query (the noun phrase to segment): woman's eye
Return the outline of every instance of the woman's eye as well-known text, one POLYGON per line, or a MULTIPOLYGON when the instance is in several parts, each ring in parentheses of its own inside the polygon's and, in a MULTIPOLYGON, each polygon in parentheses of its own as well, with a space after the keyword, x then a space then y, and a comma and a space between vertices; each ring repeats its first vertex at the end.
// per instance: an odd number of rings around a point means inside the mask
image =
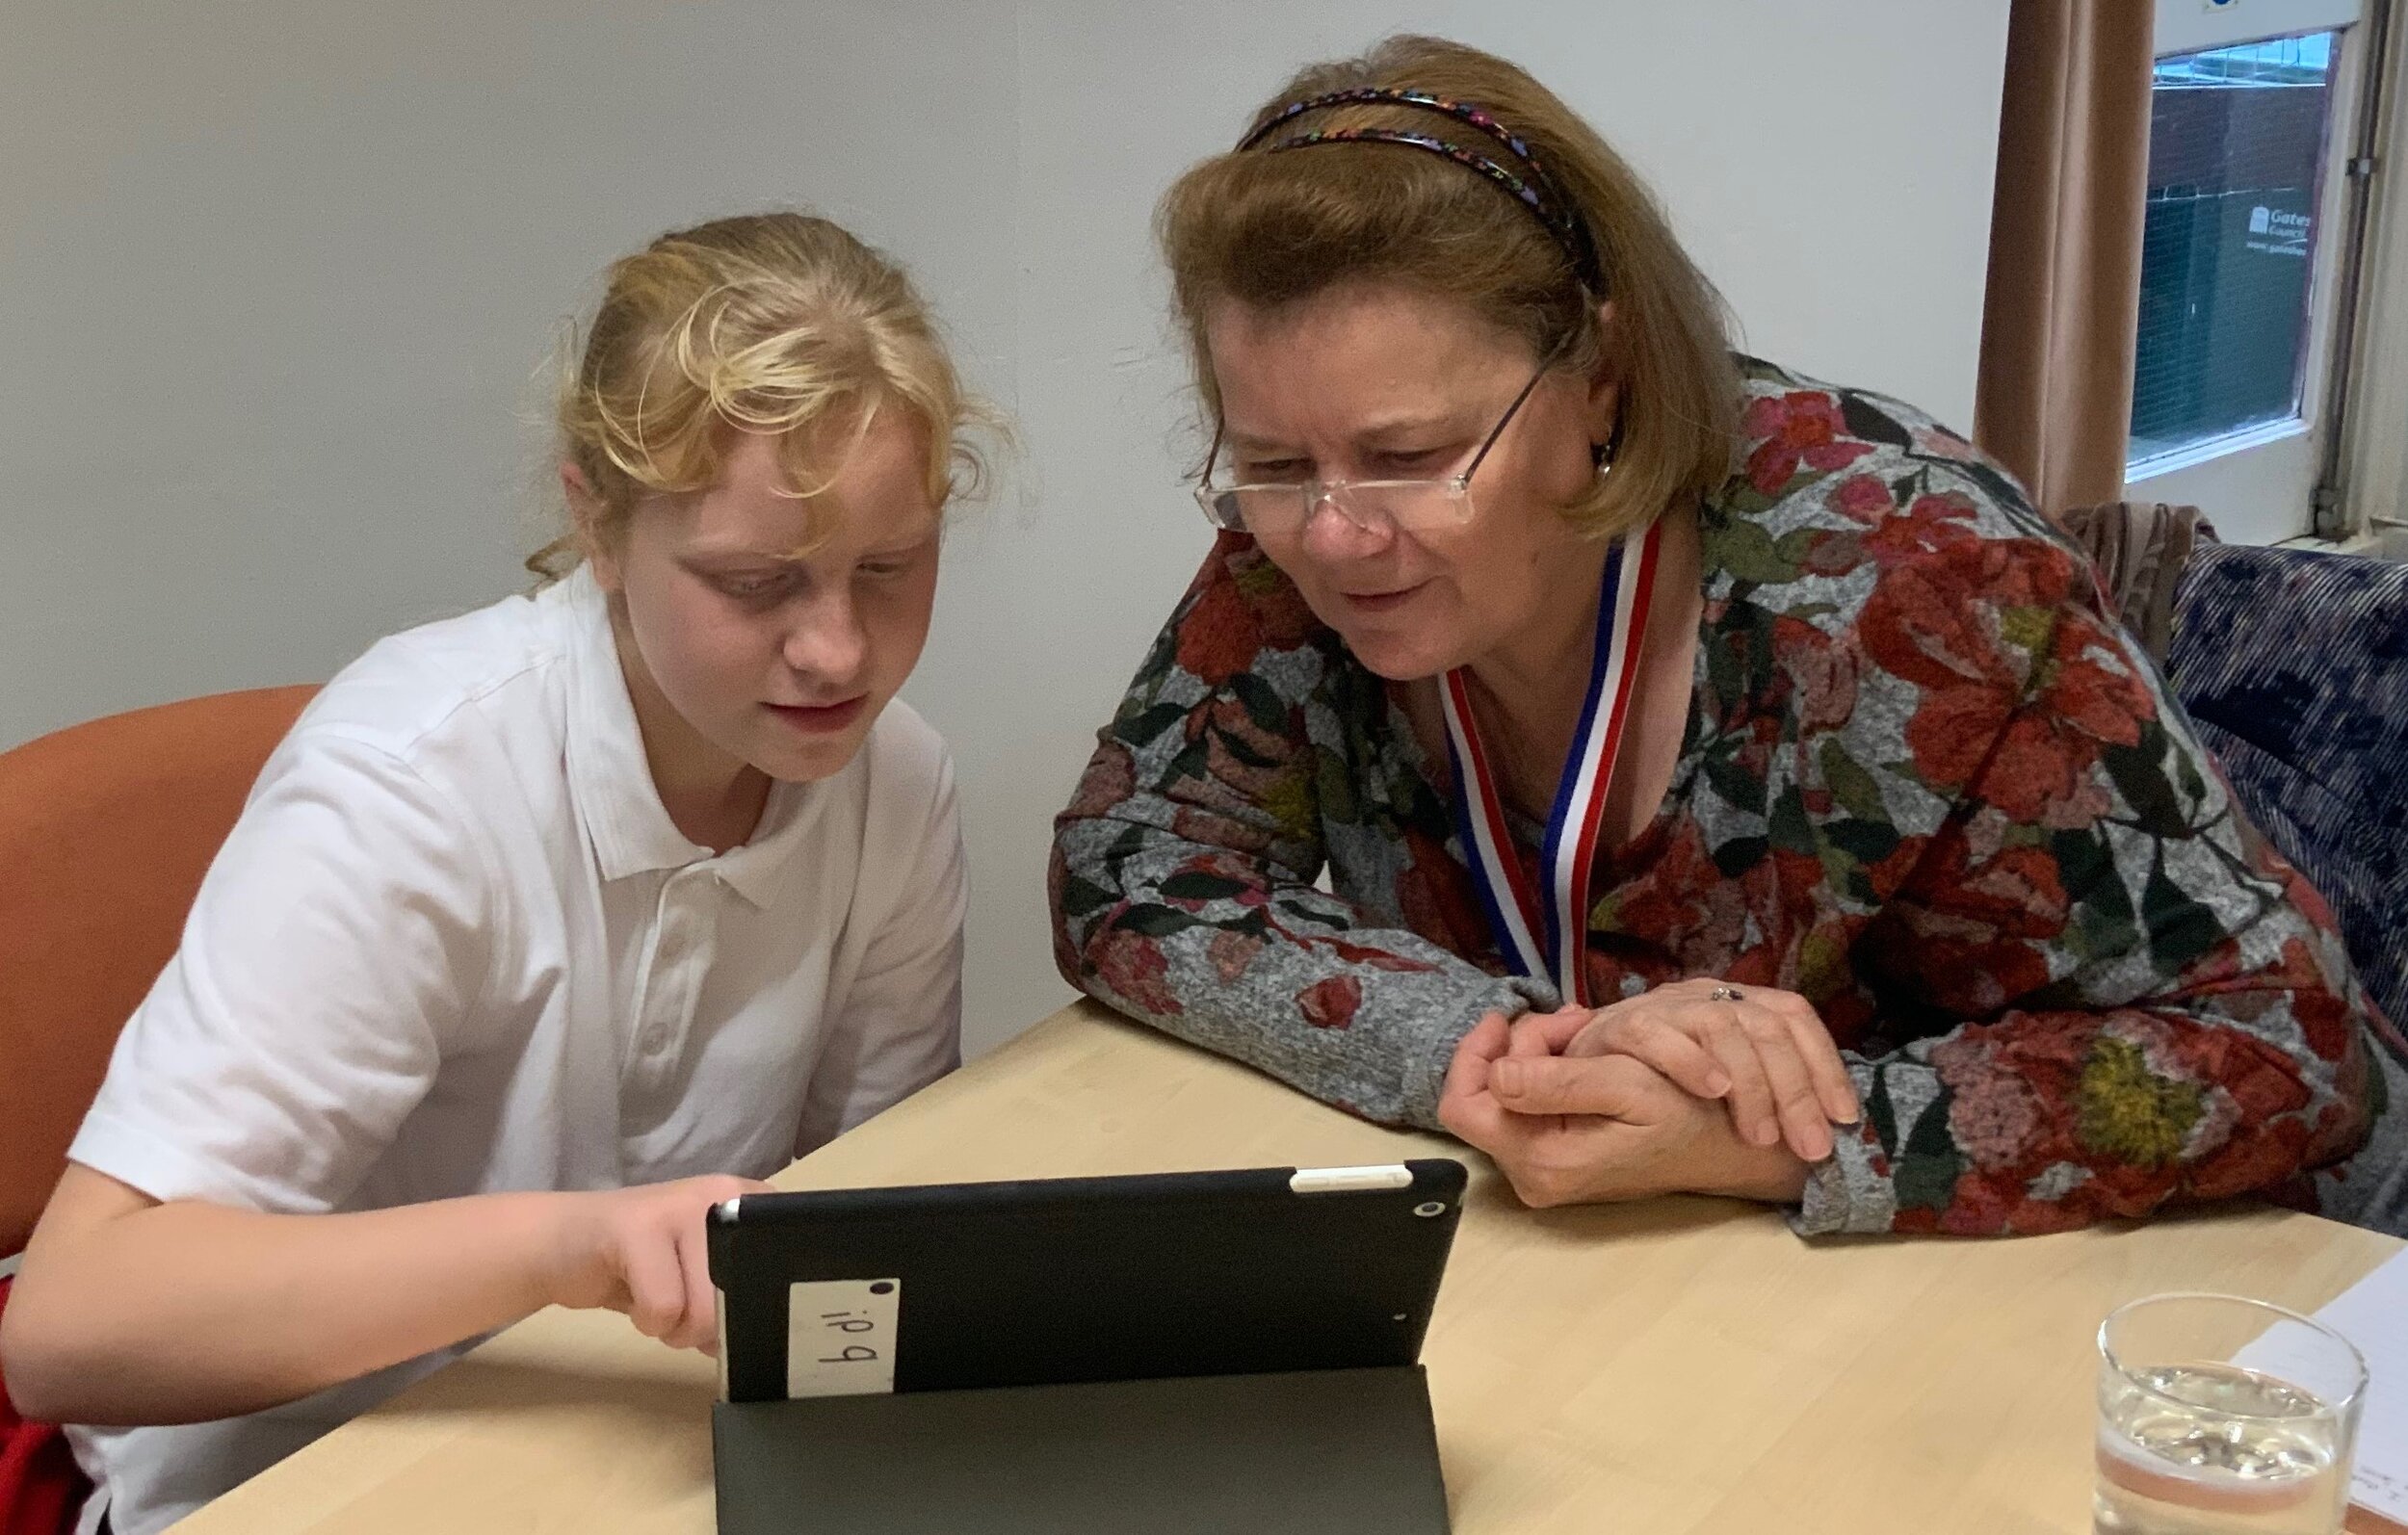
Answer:
POLYGON ((1309 460, 1297 458, 1249 460, 1240 465, 1240 479, 1242 482, 1285 482, 1301 481, 1309 477, 1312 466, 1309 460))
POLYGON ((1430 469, 1442 462, 1448 455, 1449 450, 1442 448, 1429 448, 1418 450, 1397 450, 1378 454, 1378 462, 1386 469, 1411 472, 1430 469))

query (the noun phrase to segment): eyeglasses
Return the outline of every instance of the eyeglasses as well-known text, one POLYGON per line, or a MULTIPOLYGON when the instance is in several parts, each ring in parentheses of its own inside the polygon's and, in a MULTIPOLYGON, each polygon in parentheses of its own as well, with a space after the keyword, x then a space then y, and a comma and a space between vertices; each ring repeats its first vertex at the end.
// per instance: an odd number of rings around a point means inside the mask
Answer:
POLYGON ((1217 433, 1201 482, 1192 491, 1198 504, 1214 526, 1261 537, 1293 534, 1303 527, 1323 500, 1350 523, 1369 532, 1384 527, 1412 532, 1464 525, 1475 514, 1469 481, 1523 405, 1578 334, 1574 330, 1554 346, 1461 472, 1446 478, 1347 481, 1320 480, 1238 483, 1215 482, 1220 438, 1217 433))

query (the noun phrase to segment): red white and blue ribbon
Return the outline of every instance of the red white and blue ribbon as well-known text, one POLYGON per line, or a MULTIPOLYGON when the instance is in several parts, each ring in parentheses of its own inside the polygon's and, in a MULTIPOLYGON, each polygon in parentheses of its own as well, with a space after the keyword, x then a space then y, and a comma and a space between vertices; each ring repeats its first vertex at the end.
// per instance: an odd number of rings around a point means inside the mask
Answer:
POLYGON ((1609 551, 1602 581, 1591 673, 1572 751, 1567 758, 1545 832, 1542 854, 1543 892, 1534 889, 1513 846, 1495 771, 1471 714, 1468 669, 1458 667, 1441 677, 1441 700, 1457 791, 1454 815, 1466 858, 1503 953, 1519 974, 1552 981, 1567 1005, 1591 1005, 1585 976, 1588 893, 1604 807, 1625 733, 1652 591, 1659 567, 1660 526, 1652 524, 1636 545, 1626 537, 1609 551))

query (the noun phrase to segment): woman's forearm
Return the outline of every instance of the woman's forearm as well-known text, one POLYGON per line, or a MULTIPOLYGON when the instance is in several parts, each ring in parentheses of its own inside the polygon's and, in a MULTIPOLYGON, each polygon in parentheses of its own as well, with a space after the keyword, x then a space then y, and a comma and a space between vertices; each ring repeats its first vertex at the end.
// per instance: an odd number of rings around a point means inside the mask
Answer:
POLYGON ((94 1424, 195 1421, 245 1413, 290 1400, 511 1322, 552 1301, 564 1202, 579 1196, 544 1193, 476 1196, 368 1212, 321 1215, 265 1214, 189 1201, 156 1204, 102 1175, 72 1165, 31 1244, 0 1334, 0 1363, 19 1409, 35 1418, 94 1424))
POLYGON ((1081 821, 1066 817, 1058 834, 1058 950, 1071 982, 1116 1009, 1209 1050, 1244 1061, 1307 1093, 1378 1122, 1436 1128, 1436 1106, 1448 1061, 1462 1035, 1487 1012, 1522 1013, 1534 988, 1494 976, 1404 929, 1366 924, 1362 913, 1259 856, 1197 843, 1139 821, 1102 816, 1081 821))

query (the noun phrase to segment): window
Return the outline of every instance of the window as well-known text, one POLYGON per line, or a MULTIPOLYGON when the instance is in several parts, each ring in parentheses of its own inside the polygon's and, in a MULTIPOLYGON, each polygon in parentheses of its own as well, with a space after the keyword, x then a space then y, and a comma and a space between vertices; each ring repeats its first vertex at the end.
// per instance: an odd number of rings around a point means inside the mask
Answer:
POLYGON ((2135 382, 2128 476, 2135 480, 2173 461, 2195 459, 2299 422, 2311 343, 2311 299, 2339 33, 2328 31, 2161 57, 2155 68, 2135 382))

